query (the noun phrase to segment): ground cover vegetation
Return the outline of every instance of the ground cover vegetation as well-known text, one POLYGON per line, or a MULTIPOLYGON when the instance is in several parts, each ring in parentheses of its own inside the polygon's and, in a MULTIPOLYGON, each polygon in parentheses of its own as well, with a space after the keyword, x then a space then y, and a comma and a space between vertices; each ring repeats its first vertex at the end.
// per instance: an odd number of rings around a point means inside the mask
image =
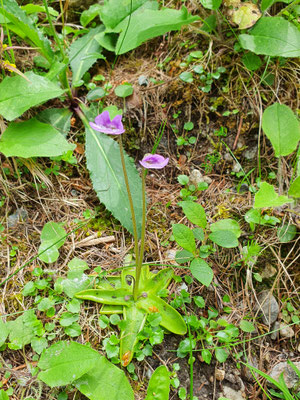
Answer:
POLYGON ((0 202, 0 400, 133 399, 159 400, 176 399, 300 399, 299 222, 300 173, 299 82, 300 31, 298 0, 243 2, 239 0, 159 1, 155 0, 53 1, 0 0, 0 157, 1 161, 0 202))

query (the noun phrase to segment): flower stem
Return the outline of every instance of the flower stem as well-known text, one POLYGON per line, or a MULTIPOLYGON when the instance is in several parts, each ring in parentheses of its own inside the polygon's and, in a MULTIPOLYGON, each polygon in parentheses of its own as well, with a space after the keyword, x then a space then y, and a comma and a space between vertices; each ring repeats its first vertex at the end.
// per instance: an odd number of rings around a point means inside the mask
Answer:
POLYGON ((136 277, 134 289, 133 293, 134 299, 135 301, 137 298, 138 293, 138 289, 140 278, 142 265, 144 253, 145 238, 146 216, 146 199, 145 182, 145 178, 147 173, 147 169, 143 169, 142 174, 142 223, 141 236, 141 240, 139 256, 138 262, 136 268, 136 277))
MULTIPOLYGON (((136 266, 139 261, 138 237, 136 221, 134 207, 131 193, 129 183, 128 177, 126 169, 124 156, 121 135, 119 135, 119 141, 120 151, 121 161, 124 177, 127 192, 132 218, 133 231, 135 244, 134 247, 136 262, 136 266)), ((137 283, 137 278, 135 279, 134 288, 134 293, 137 293, 136 285, 137 283)), ((134 300, 136 300, 138 295, 134 295, 134 300)))

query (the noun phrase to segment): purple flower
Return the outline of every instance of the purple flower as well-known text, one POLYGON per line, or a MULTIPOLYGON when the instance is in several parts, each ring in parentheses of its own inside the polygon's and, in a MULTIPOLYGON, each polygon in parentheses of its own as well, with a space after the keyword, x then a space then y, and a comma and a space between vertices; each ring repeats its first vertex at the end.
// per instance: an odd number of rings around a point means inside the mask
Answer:
POLYGON ((119 135, 125 132, 125 130, 122 123, 122 116, 120 115, 115 116, 112 121, 110 118, 109 112, 108 111, 104 111, 99 115, 95 118, 95 123, 91 122, 89 123, 91 127, 95 130, 103 133, 115 135, 119 135))
POLYGON ((161 169, 165 167, 168 163, 169 162, 169 158, 164 158, 163 156, 156 154, 151 154, 149 155, 145 155, 143 159, 140 161, 139 161, 142 166, 147 169, 161 169))

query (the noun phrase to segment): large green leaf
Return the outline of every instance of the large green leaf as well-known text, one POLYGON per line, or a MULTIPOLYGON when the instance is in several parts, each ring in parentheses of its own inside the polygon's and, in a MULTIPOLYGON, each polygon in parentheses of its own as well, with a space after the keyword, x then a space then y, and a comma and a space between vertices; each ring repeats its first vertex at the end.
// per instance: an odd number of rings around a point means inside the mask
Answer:
POLYGON ((101 18, 107 29, 104 33, 98 35, 97 39, 101 45, 110 50, 114 49, 117 54, 123 54, 137 47, 142 43, 149 39, 162 35, 173 30, 179 30, 182 26, 194 22, 200 18, 197 16, 191 16, 183 6, 181 10, 166 9, 157 10, 159 4, 155 1, 135 0, 132 5, 126 0, 111 0, 106 2, 101 11, 101 18), (120 33, 116 43, 114 35, 120 33))
MULTIPOLYGON (((120 158, 120 148, 117 142, 107 135, 95 131, 90 127, 86 118, 82 116, 86 132, 86 152, 87 166, 90 172, 93 186, 100 200, 106 207, 121 223, 129 232, 133 233, 132 221, 129 202, 126 189, 123 171, 120 158)), ((135 212, 138 234, 140 237, 142 216, 142 190, 141 179, 132 159, 124 152, 125 162, 135 212)))
POLYGON ((241 233, 240 227, 238 222, 232 219, 222 219, 210 225, 210 228, 212 232, 220 231, 221 230, 230 231, 238 238, 240 237, 241 233))
POLYGON ((225 248, 233 248, 238 246, 238 242, 236 234, 232 231, 226 230, 218 230, 213 232, 209 235, 209 239, 211 240, 218 245, 225 248))
POLYGON ((4 132, 0 140, 0 151, 8 157, 13 156, 26 158, 37 157, 46 157, 59 156, 75 148, 76 146, 67 142, 65 138, 54 128, 50 125, 39 122, 37 119, 33 118, 27 121, 16 123, 12 122, 4 132))
POLYGON ((276 103, 266 109, 263 114, 262 121, 262 126, 265 133, 271 142, 275 152, 276 157, 289 155, 296 149, 300 138, 300 127, 297 119, 293 112, 288 106, 276 103))
POLYGON ((179 30, 183 26, 199 20, 199 16, 193 16, 189 14, 186 8, 184 7, 180 10, 166 9, 160 10, 144 9, 141 13, 137 13, 131 16, 129 27, 126 19, 119 24, 115 29, 116 32, 121 32, 116 45, 116 54, 123 54, 137 47, 144 42, 150 39, 164 34, 170 31, 179 30), (125 28, 128 26, 127 31, 125 28))
POLYGON ((97 352, 89 347, 83 345, 76 342, 70 342, 62 341, 54 344, 43 352, 37 366, 42 370, 37 377, 51 387, 60 386, 64 386, 72 383, 93 368, 100 356, 97 352))
POLYGON ((193 231, 186 226, 182 224, 174 224, 173 227, 173 233, 175 240, 181 247, 190 252, 193 253, 196 251, 196 244, 194 236, 193 231))
POLYGON ((39 121, 44 123, 48 123, 58 130, 60 133, 66 137, 69 132, 70 128, 72 113, 68 108, 51 108, 43 111, 39 113, 36 117, 39 121))
POLYGON ((203 207, 199 204, 192 201, 183 201, 179 202, 179 204, 183 209, 183 211, 186 216, 192 223, 197 225, 203 228, 205 228, 207 224, 207 221, 205 211, 203 207))
POLYGON ((190 269, 192 274, 199 282, 208 287, 212 281, 213 277, 213 272, 211 268, 203 259, 199 258, 195 258, 191 263, 190 269))
POLYGON ((4 344, 9 333, 9 330, 7 324, 4 323, 1 317, 0 318, 0 347, 4 344))
POLYGON ((142 309, 147 313, 151 313, 153 309, 157 309, 157 312, 159 312, 162 318, 160 325, 167 329, 171 332, 176 334, 183 335, 186 333, 187 329, 186 325, 182 317, 176 310, 163 300, 156 296, 150 293, 149 292, 147 297, 140 297, 137 302, 137 306, 142 309))
POLYGON ((54 58, 54 54, 51 48, 50 41, 43 35, 39 29, 35 27, 32 21, 20 7, 15 0, 4 0, 0 8, 0 12, 5 18, 11 22, 11 24, 7 24, 9 28, 31 44, 39 48, 39 50, 46 58, 51 64, 54 58))
POLYGON ((284 204, 292 202, 294 200, 288 198, 288 197, 283 195, 279 196, 275 191, 274 187, 266 182, 262 182, 259 190, 256 194, 255 197, 254 208, 255 208, 278 207, 284 205, 284 204))
POLYGON ((74 382, 75 387, 90 400, 134 400, 134 393, 123 371, 112 364, 105 357, 98 355, 96 362, 92 368, 80 378, 74 382))
POLYGON ((62 95, 64 92, 60 87, 46 78, 31 72, 24 73, 28 80, 24 79, 22 76, 6 77, 0 84, 0 114, 5 118, 10 121, 20 116, 27 110, 32 107, 47 101, 48 100, 62 95))
POLYGON ((122 330, 120 344, 120 358, 122 366, 127 366, 132 359, 134 352, 134 347, 137 341, 137 336, 139 332, 143 329, 146 319, 147 314, 137 307, 136 304, 133 304, 129 307, 124 309, 123 313, 125 322, 125 328, 122 330))
POLYGON ((132 303, 132 290, 125 288, 121 288, 119 289, 106 290, 104 289, 90 289, 86 290, 76 293, 75 297, 80 299, 93 301, 109 305, 115 305, 130 306, 132 303))
POLYGON ((101 53, 102 48, 99 44, 94 37, 104 30, 104 26, 102 25, 96 28, 92 29, 84 36, 79 38, 71 44, 69 53, 70 63, 71 69, 73 73, 72 80, 73 84, 79 81, 87 70, 100 58, 104 59, 105 58, 101 53))
POLYGON ((100 12, 100 16, 102 21, 107 28, 113 29, 121 22, 127 17, 131 14, 131 15, 137 10, 141 9, 145 3, 153 3, 153 5, 157 10, 158 6, 157 1, 147 0, 133 0, 129 2, 128 0, 105 0, 104 4, 101 8, 100 12))
POLYGON ((256 24, 249 34, 243 34, 238 36, 242 47, 252 51, 257 54, 262 54, 271 56, 294 57, 300 57, 300 33, 295 25, 281 17, 262 17, 256 24))
POLYGON ((297 198, 300 198, 300 176, 298 176, 291 184, 288 192, 289 196, 297 198))
POLYGON ((169 400, 170 384, 170 374, 166 366, 162 365, 156 369, 152 375, 148 385, 147 394, 145 400, 169 400))

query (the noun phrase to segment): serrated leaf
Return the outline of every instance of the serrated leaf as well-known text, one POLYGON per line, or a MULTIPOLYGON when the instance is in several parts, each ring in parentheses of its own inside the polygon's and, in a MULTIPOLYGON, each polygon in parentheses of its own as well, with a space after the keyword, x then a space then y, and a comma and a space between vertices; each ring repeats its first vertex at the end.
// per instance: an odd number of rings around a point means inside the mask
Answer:
POLYGON ((33 118, 24 122, 14 123, 12 121, 4 132, 0 139, 0 151, 8 157, 12 156, 25 158, 38 157, 50 157, 63 155, 65 153, 73 150, 76 146, 67 142, 60 132, 55 129, 51 125, 39 122, 37 119, 33 118))
MULTIPOLYGON (((127 194, 123 171, 120 158, 120 151, 119 144, 109 136, 93 130, 89 125, 86 117, 83 117, 86 133, 86 152, 87 166, 90 173, 94 188, 100 200, 106 207, 121 223, 129 232, 133 233, 133 229, 129 202, 127 194)), ((140 237, 142 216, 142 188, 141 179, 132 159, 124 152, 125 163, 129 181, 130 188, 134 206, 138 235, 140 237)))
POLYGON ((300 33, 296 26, 282 17, 262 17, 256 24, 249 34, 245 34, 239 35, 240 44, 244 48, 252 51, 257 54, 262 54, 271 56, 292 57, 300 57, 300 33))
POLYGON ((88 33, 81 37, 76 40, 71 44, 69 53, 70 63, 71 69, 73 74, 72 79, 73 84, 79 81, 82 77, 95 62, 98 58, 106 59, 101 53, 102 48, 98 42, 95 38, 98 34, 104 30, 104 26, 101 25, 96 28, 90 29, 88 33))
POLYGON ((199 258, 195 258, 191 263, 190 269, 193 276, 202 284, 208 287, 211 283, 213 278, 213 272, 211 268, 203 259, 199 258))
POLYGON ((258 191, 255 196, 254 207, 255 208, 278 207, 284 205, 284 204, 292 202, 294 200, 288 198, 288 197, 283 195, 279 196, 275 191, 274 187, 266 182, 262 182, 259 191, 258 191))
POLYGON ((166 366, 162 365, 155 370, 150 379, 147 390, 147 395, 145 400, 169 400, 170 384, 170 374, 166 366))
POLYGON ((205 229, 205 228, 207 224, 206 216, 204 208, 199 204, 191 201, 182 201, 178 203, 182 208, 185 215, 189 220, 191 222, 196 225, 200 226, 201 228, 205 229))
POLYGON ((60 87, 46 78, 29 71, 24 74, 28 80, 25 79, 21 76, 6 77, 0 84, 0 114, 6 119, 10 121, 20 116, 27 110, 32 107, 45 102, 50 99, 61 96, 64 92, 60 87))
POLYGON ((90 400, 120 400, 120 393, 122 400, 134 400, 134 393, 123 371, 112 364, 105 357, 98 355, 93 368, 92 368, 80 378, 74 382, 75 387, 90 400))
POLYGON ((25 40, 36 47, 38 47, 40 52, 44 55, 49 62, 53 62, 54 54, 51 48, 50 41, 43 35, 39 29, 35 27, 32 21, 20 7, 15 0, 6 0, 1 3, 0 12, 5 18, 12 23, 7 25, 11 30, 15 32, 25 40))
POLYGON ((262 119, 262 126, 265 134, 271 142, 275 152, 276 157, 289 155, 296 149, 300 138, 300 127, 297 119, 293 112, 288 106, 277 103, 275 103, 264 111, 262 119))
POLYGON ((194 236, 193 231, 186 226, 182 224, 174 224, 173 227, 173 234, 176 241, 178 245, 182 247, 184 249, 192 253, 196 252, 196 244, 194 236))

